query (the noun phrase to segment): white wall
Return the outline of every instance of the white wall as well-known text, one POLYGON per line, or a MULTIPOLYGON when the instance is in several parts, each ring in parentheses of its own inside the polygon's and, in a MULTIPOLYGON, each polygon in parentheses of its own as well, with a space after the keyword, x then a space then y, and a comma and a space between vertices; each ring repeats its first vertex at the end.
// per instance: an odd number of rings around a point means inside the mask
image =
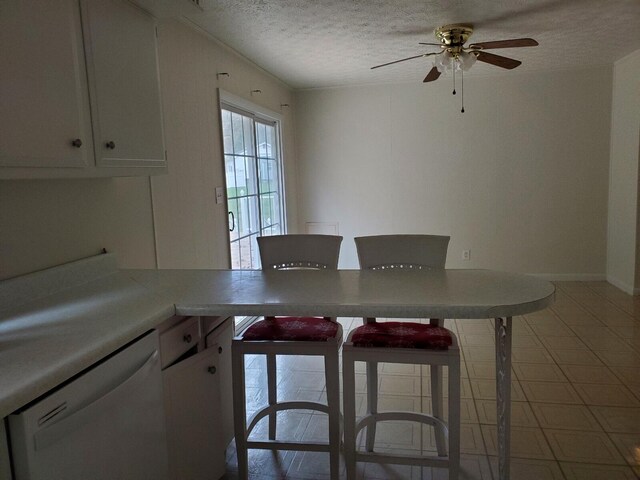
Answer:
POLYGON ((629 293, 640 288, 640 259, 638 249, 638 231, 640 210, 638 206, 640 147, 640 50, 615 63, 613 73, 612 119, 611 134, 611 163, 609 197, 609 216, 607 258, 607 278, 610 282, 629 293))
POLYGON ((115 178, 109 179, 38 180, 12 180, 0 181, 0 280, 100 253, 102 247, 117 254, 120 265, 135 268, 154 268, 155 256, 148 178, 115 178))
POLYGON ((611 68, 600 67, 592 69, 526 74, 510 72, 493 77, 466 78, 465 86, 466 113, 460 114, 460 92, 452 97, 450 76, 431 84, 416 83, 303 91, 296 94, 297 140, 300 196, 299 217, 303 229, 305 222, 339 222, 340 234, 345 236, 341 263, 342 267, 357 267, 353 236, 399 232, 451 234, 448 267, 476 267, 552 275, 556 278, 604 279, 606 254, 607 203, 611 84, 611 68), (461 250, 471 249, 471 261, 461 261, 461 250))
POLYGON ((297 223, 295 207, 295 150, 293 142, 293 103, 290 89, 280 82, 247 62, 213 40, 175 20, 160 22, 159 35, 159 57, 166 129, 166 141, 169 159, 169 175, 152 179, 156 231, 158 236, 158 262, 160 268, 225 268, 229 266, 227 239, 227 211, 224 204, 215 205, 215 187, 225 185, 218 108, 218 87, 283 115, 284 152, 287 175, 285 189, 290 207, 288 213, 293 232, 297 223), (215 78, 218 72, 229 72, 229 77, 215 78), (261 90, 261 94, 251 96, 251 90, 261 90), (289 104, 290 108, 281 108, 281 104, 289 104))

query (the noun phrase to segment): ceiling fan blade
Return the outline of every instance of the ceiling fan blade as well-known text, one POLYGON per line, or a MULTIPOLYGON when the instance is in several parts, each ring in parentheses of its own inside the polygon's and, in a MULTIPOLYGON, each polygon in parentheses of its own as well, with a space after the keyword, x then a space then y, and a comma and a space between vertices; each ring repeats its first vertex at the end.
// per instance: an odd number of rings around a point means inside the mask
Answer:
POLYGON ((442 44, 440 43, 433 43, 419 42, 420 45, 438 46, 440 46, 441 48, 442 44))
POLYGON ((433 67, 429 72, 423 81, 423 83, 434 81, 438 79, 441 74, 436 67, 433 67))
POLYGON ((521 38, 519 39, 512 39, 508 40, 494 41, 478 43, 471 44, 468 48, 480 49, 484 50, 489 49, 505 48, 526 47, 538 46, 539 45, 537 41, 533 39, 529 38, 521 38))
POLYGON ((507 69, 512 69, 518 67, 522 62, 517 60, 481 51, 477 55, 477 60, 507 69))
POLYGON ((422 54, 418 55, 390 62, 372 67, 370 69, 374 69, 402 62, 426 56, 428 54, 422 54))

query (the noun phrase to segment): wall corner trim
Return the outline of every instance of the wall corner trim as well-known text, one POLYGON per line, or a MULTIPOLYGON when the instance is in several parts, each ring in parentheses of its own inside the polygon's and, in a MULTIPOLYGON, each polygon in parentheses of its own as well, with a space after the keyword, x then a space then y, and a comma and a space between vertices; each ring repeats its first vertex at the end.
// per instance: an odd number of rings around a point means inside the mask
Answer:
POLYGON ((611 275, 607 275, 605 280, 609 283, 622 290, 626 293, 632 295, 640 295, 640 288, 634 288, 633 286, 621 281, 615 277, 611 275))

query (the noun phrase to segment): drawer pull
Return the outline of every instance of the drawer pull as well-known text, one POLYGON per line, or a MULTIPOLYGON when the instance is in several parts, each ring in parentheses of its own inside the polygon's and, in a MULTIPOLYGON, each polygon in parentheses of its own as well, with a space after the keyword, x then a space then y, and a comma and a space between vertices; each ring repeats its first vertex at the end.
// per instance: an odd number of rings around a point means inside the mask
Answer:
POLYGON ((208 373, 213 374, 211 375, 215 374, 217 370, 215 366, 209 366, 207 369, 208 373))
POLYGON ((187 343, 191 343, 192 339, 192 338, 191 334, 187 334, 183 336, 183 341, 187 343))
POLYGON ((112 141, 107 141, 105 145, 106 148, 111 150, 115 149, 115 143, 112 141))
POLYGON ((218 353, 221 354, 223 349, 222 348, 220 345, 218 348, 218 353))

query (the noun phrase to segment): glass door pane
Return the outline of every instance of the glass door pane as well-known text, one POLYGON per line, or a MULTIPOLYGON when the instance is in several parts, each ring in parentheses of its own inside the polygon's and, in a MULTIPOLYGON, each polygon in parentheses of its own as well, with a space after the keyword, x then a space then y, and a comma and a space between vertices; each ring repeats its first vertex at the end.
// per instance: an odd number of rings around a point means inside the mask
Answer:
MULTIPOLYGON (((221 112, 229 223, 229 245, 231 256, 231 268, 236 269, 261 269, 257 241, 258 236, 281 234, 285 232, 283 217, 283 202, 281 172, 281 160, 279 155, 277 123, 258 119, 250 113, 242 114, 232 107, 228 109, 223 107, 221 112)), ((236 326, 244 319, 236 317, 236 326)))
POLYGON ((281 188, 279 161, 276 138, 276 126, 256 121, 256 132, 258 161, 259 187, 261 218, 261 230, 263 235, 275 235, 284 233, 283 224, 281 216, 281 207, 282 198, 280 194, 281 188))

